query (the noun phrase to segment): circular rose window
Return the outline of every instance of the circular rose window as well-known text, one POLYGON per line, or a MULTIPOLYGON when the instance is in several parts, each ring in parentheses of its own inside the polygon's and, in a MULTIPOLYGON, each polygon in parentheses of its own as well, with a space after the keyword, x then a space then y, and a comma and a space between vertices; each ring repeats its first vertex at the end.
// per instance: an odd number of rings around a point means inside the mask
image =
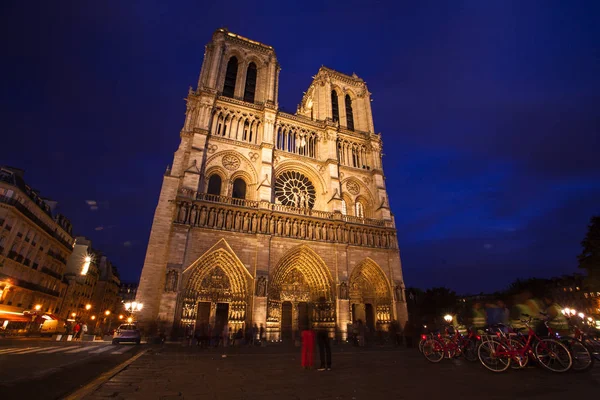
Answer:
POLYGON ((301 208, 307 208, 312 209, 315 201, 315 189, 311 181, 301 173, 293 171, 286 171, 279 175, 276 180, 275 187, 275 198, 283 205, 301 208))

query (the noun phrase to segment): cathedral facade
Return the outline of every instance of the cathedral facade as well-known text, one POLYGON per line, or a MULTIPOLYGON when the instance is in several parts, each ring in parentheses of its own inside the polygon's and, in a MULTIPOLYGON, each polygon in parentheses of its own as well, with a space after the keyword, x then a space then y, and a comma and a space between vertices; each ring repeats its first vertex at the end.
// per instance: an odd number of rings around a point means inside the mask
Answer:
POLYGON ((350 76, 325 67, 320 68, 294 114, 285 113, 278 108, 279 65, 273 48, 219 28, 207 46, 197 88, 189 91, 180 145, 174 155, 173 164, 164 175, 136 300, 145 304, 138 316, 141 322, 163 321, 176 336, 186 328, 209 324, 219 331, 227 323, 233 331, 251 324, 265 327, 269 340, 282 340, 307 327, 326 327, 342 339, 346 337, 348 324, 360 320, 372 329, 386 330, 392 321, 406 322, 407 314, 401 265, 394 220, 390 212, 382 166, 382 142, 373 125, 370 94, 364 81, 355 75, 350 76))

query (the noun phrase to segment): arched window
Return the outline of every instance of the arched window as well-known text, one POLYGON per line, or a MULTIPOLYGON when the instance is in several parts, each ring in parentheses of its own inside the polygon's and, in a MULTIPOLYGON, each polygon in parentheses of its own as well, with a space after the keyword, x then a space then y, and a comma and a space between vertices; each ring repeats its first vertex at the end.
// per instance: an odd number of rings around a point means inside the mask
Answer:
POLYGON ((347 94, 345 97, 345 103, 346 115, 347 125, 346 125, 349 130, 354 130, 354 124, 353 117, 352 104, 350 96, 347 94))
POLYGON ((238 178, 234 180, 233 185, 233 191, 232 196, 233 198, 244 199, 246 198, 246 183, 242 178, 238 178))
POLYGON ((209 194, 216 195, 220 195, 221 193, 221 178, 218 174, 214 174, 210 176, 208 184, 207 193, 209 194))
POLYGON ((223 96, 233 98, 234 96, 236 82, 238 65, 238 61, 236 57, 231 57, 227 65, 224 85, 223 92, 223 96))
POLYGON ((251 62, 248 67, 247 70, 245 88, 244 97, 244 101, 252 103, 254 102, 255 96, 256 83, 257 75, 257 68, 255 63, 251 62))
POLYGON ((338 121, 339 119, 339 115, 338 96, 336 90, 332 90, 331 95, 332 111, 332 115, 333 121, 338 121))
POLYGON ((343 215, 347 215, 347 205, 345 201, 345 200, 342 199, 342 209, 341 211, 343 215))
POLYGON ((356 211, 355 215, 360 218, 364 218, 364 205, 359 201, 357 201, 355 206, 356 210, 354 211, 356 211))

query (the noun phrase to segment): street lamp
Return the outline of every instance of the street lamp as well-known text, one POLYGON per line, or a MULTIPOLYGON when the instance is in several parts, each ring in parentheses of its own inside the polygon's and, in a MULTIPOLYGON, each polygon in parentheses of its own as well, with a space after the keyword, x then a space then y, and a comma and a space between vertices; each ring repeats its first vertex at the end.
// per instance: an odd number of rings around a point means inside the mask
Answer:
POLYGON ((121 320, 125 317, 121 314, 121 315, 118 316, 118 319, 121 320))
POLYGON ((86 304, 85 309, 89 311, 92 307, 91 304, 86 304))
POLYGON ((76 317, 76 313, 74 311, 72 314, 71 312, 71 317, 74 318, 76 317))
POLYGON ((584 313, 580 312, 579 314, 578 312, 578 316, 582 319, 584 319, 585 316, 584 313))
POLYGON ((451 315, 448 314, 443 317, 444 319, 447 323, 451 323, 453 319, 452 315, 451 315))
POLYGON ((127 320, 130 324, 133 320, 133 314, 142 310, 143 306, 143 304, 144 303, 132 301, 134 302, 129 302, 125 303, 125 308, 130 314, 127 320))
POLYGON ((127 320, 128 323, 132 323, 133 322, 133 318, 132 317, 128 317, 127 320))
POLYGON ((91 318, 92 321, 96 319, 96 316, 94 315, 92 315, 91 318))
POLYGON ((111 314, 110 310, 106 310, 105 313, 105 314, 107 317, 111 314))
POLYGON ((36 311, 40 311, 40 310, 42 306, 40 304, 36 304, 38 305, 35 305, 35 309, 36 311))

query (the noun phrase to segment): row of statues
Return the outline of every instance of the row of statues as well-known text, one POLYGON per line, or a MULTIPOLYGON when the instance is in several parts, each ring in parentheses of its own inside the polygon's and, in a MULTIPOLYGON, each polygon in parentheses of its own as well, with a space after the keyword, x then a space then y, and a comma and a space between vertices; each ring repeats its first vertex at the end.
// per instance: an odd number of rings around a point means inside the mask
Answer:
POLYGON ((278 216, 256 212, 247 212, 235 211, 216 206, 212 207, 201 206, 186 202, 179 202, 177 206, 176 222, 194 226, 282 236, 312 240, 320 240, 383 248, 397 248, 395 233, 377 229, 355 227, 342 223, 317 222, 298 218, 278 216))

